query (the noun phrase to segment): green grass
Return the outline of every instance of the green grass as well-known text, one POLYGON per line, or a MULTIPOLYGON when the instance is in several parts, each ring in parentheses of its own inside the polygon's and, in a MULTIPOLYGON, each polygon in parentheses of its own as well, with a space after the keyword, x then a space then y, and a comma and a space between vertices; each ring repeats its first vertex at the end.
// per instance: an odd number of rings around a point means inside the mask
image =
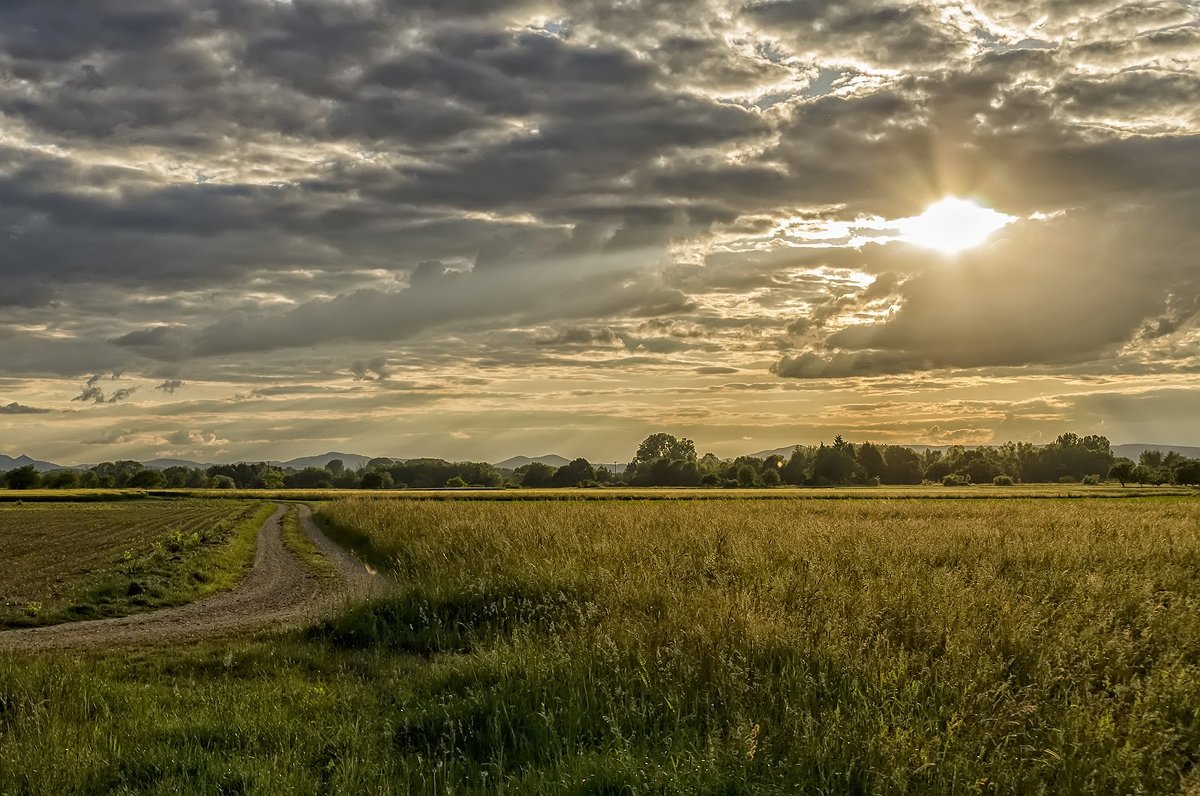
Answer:
POLYGON ((452 502, 352 499, 322 505, 326 520, 364 545, 397 576, 398 592, 304 633, 177 649, 81 656, 0 657, 0 792, 511 793, 1172 793, 1195 783, 1200 747, 1200 501, 1181 498, 1121 500, 853 500, 452 502))
POLYGON ((4 564, 0 571, 0 627, 34 626, 83 619, 117 616, 187 602, 234 586, 252 560, 257 530, 272 510, 272 506, 247 502, 186 500, 106 503, 0 505, 0 543, 4 564))
POLYGON ((720 789, 741 782, 761 792, 929 791, 954 786, 1004 792, 1171 792, 1200 752, 1200 504, 1194 499, 1111 501, 763 501, 696 503, 407 504, 357 500, 326 504, 321 513, 340 526, 359 529, 393 565, 402 594, 349 614, 327 629, 335 643, 455 659, 444 676, 402 714, 406 750, 458 767, 461 786, 480 784, 481 772, 525 787, 568 780, 584 769, 634 788, 720 789))
POLYGON ((338 577, 336 568, 320 551, 304 532, 299 515, 299 507, 294 505, 288 507, 282 523, 282 540, 285 547, 302 562, 308 571, 317 577, 326 579, 338 577))

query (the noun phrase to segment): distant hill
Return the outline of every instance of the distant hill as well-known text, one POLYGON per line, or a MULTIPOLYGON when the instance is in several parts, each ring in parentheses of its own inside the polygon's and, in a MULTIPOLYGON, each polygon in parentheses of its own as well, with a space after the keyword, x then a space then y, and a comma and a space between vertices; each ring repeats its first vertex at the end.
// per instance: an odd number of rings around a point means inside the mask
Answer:
POLYGON ((1148 450, 1156 450, 1165 453, 1173 451, 1188 458, 1200 458, 1200 447, 1194 447, 1170 445, 1161 445, 1137 443, 1113 446, 1113 450, 1116 456, 1125 457, 1137 462, 1142 453, 1148 450))
POLYGON ((171 467, 182 467, 192 469, 205 469, 214 465, 211 463, 201 463, 187 460, 175 459, 156 459, 141 462, 146 469, 160 470, 164 470, 171 467))
POLYGON ((366 465, 373 457, 346 453, 331 452, 320 455, 307 457, 302 457, 286 461, 280 463, 282 467, 300 470, 309 467, 324 468, 331 460, 340 459, 348 469, 359 469, 366 465))
POLYGON ((73 469, 60 465, 43 461, 35 460, 25 455, 13 458, 6 455, 0 454, 0 472, 6 472, 10 470, 17 469, 28 465, 32 465, 40 472, 45 472, 64 469, 73 469))
POLYGON ((516 456, 495 464, 496 468, 503 469, 514 470, 536 462, 557 468, 568 464, 570 460, 558 455, 551 454, 537 457, 516 456))

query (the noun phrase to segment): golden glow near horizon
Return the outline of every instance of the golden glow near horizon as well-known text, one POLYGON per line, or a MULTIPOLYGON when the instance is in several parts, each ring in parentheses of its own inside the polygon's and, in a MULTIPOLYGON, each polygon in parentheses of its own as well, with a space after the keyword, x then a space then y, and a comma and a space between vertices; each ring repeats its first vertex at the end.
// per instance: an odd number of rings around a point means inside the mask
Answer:
POLYGON ((947 254, 956 254, 983 244, 992 234, 1019 219, 980 205, 973 201, 954 197, 947 197, 928 207, 921 215, 896 221, 894 226, 901 234, 895 239, 935 250, 947 254))

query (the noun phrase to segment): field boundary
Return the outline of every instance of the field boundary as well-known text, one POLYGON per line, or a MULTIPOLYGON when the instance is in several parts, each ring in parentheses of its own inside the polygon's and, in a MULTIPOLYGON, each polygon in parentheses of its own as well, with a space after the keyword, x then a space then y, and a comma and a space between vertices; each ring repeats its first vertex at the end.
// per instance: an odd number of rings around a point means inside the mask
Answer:
POLYGON ((737 489, 682 487, 640 487, 539 489, 457 488, 410 490, 374 490, 352 489, 309 490, 244 489, 230 490, 196 489, 164 490, 36 490, 14 491, 0 489, 0 503, 91 502, 134 500, 176 500, 189 498, 219 500, 261 500, 290 503, 318 503, 350 497, 389 500, 438 501, 579 501, 663 500, 668 501, 701 500, 831 500, 864 499, 908 500, 919 499, 956 500, 1010 500, 1014 499, 1069 500, 1103 498, 1200 497, 1200 488, 1175 486, 1137 487, 1031 484, 1006 487, 979 485, 956 487, 929 486, 831 487, 790 487, 737 489))

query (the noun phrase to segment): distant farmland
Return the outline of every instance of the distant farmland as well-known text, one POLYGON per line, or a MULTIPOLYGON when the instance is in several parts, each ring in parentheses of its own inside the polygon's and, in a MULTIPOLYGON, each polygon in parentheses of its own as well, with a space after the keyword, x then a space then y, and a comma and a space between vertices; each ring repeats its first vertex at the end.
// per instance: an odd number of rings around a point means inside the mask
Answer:
POLYGON ((214 589, 217 575, 207 570, 240 526, 254 516, 259 504, 241 501, 180 500, 29 504, 0 503, 0 547, 3 551, 3 565, 0 569, 0 627, 44 624, 67 620, 119 614, 179 602, 214 589))

